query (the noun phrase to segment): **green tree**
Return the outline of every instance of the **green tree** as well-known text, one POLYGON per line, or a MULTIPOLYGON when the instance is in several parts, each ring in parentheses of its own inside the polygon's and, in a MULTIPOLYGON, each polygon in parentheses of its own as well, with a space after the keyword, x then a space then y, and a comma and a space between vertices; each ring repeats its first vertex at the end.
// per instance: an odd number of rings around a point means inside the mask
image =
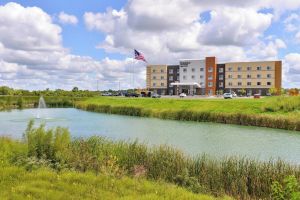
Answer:
POLYGON ((72 92, 78 92, 79 91, 78 87, 74 87, 72 90, 72 92))
POLYGON ((277 95, 279 91, 278 90, 277 88, 273 87, 269 89, 268 92, 272 95, 277 95))

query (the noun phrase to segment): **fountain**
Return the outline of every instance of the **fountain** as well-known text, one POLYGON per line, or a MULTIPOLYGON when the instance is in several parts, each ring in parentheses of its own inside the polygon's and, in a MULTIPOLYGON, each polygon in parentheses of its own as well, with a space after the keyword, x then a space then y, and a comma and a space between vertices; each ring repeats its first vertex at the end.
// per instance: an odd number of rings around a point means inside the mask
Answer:
POLYGON ((40 116, 40 109, 47 108, 45 101, 43 97, 44 96, 40 96, 39 100, 38 109, 37 117, 39 120, 40 116))

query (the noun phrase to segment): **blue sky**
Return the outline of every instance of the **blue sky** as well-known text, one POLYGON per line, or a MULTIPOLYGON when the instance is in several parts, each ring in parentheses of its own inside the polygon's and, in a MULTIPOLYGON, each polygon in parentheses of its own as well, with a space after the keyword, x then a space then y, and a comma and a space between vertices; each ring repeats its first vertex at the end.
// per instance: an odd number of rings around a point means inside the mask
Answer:
POLYGON ((283 60, 283 87, 300 87, 300 12, 300 0, 256 0, 244 1, 222 0, 164 0, 157 1, 149 0, 120 0, 110 1, 98 0, 74 1, 22 0, 13 2, 0 0, 0 74, 0 85, 7 85, 11 87, 32 89, 59 88, 70 89, 75 86, 85 89, 95 89, 95 83, 99 80, 102 89, 116 88, 121 81, 121 88, 138 87, 145 87, 145 63, 132 60, 134 47, 143 52, 150 63, 159 63, 176 64, 180 58, 202 59, 207 56, 216 56, 220 62, 230 61, 265 60, 283 60), (134 81, 131 73, 134 69, 135 73, 134 81))

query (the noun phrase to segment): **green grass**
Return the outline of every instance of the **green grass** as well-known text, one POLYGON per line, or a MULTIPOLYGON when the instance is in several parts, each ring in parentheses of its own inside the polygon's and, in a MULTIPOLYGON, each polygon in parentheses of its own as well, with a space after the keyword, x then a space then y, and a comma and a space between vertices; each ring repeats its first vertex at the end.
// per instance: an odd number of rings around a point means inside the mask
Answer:
MULTIPOLYGON (((1 200, 10 199, 18 200, 29 199, 54 199, 106 199, 110 200, 115 199, 146 199, 144 200, 167 199, 171 200, 175 199, 198 200, 211 200, 218 199, 213 197, 205 195, 194 194, 184 189, 174 185, 158 181, 157 182, 131 178, 125 176, 121 178, 117 178, 105 175, 96 175, 91 172, 83 173, 72 171, 68 171, 56 172, 47 168, 43 168, 33 171, 27 171, 20 167, 0 167, 0 192, 1 200)), ((228 198, 217 198, 219 199, 230 199, 228 198)))
POLYGON ((137 116, 148 117, 155 117, 164 119, 168 119, 192 121, 213 122, 231 124, 245 125, 266 127, 300 131, 300 97, 269 97, 258 99, 206 99, 163 99, 141 98, 94 97, 76 103, 76 107, 82 109, 90 111, 137 116))

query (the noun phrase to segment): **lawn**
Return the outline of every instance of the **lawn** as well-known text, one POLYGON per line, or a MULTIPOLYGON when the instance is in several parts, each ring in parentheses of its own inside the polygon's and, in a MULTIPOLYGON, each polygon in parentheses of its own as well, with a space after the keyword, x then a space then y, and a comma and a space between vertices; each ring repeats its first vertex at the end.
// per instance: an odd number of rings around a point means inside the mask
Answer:
MULTIPOLYGON (((184 189, 174 185, 161 182, 148 181, 143 179, 137 179, 126 177, 119 178, 103 175, 96 175, 93 173, 83 173, 71 171, 57 172, 46 168, 42 168, 31 172, 19 167, 0 167, 0 195, 2 200, 9 199, 19 200, 28 199, 47 199, 51 200, 64 199, 106 199, 110 200, 115 199, 121 199, 125 200, 136 199, 147 199, 151 200, 160 199, 167 199, 171 200, 175 199, 198 200, 212 200, 216 198, 206 195, 194 194, 184 189)), ((217 198, 219 199, 230 199, 228 198, 217 198)))
POLYGON ((275 128, 300 131, 300 97, 267 97, 259 99, 248 98, 226 99, 164 99, 142 98, 103 97, 96 97, 75 103, 78 108, 90 111, 137 116, 150 117, 154 117, 166 119, 193 121, 212 122, 253 126, 257 126, 275 128))
POLYGON ((252 99, 205 99, 163 99, 141 98, 129 98, 107 97, 88 98, 84 103, 91 104, 118 106, 139 107, 156 111, 173 110, 189 110, 203 112, 218 112, 235 113, 240 112, 251 113, 261 113, 261 108, 266 102, 270 101, 270 98, 252 99))

